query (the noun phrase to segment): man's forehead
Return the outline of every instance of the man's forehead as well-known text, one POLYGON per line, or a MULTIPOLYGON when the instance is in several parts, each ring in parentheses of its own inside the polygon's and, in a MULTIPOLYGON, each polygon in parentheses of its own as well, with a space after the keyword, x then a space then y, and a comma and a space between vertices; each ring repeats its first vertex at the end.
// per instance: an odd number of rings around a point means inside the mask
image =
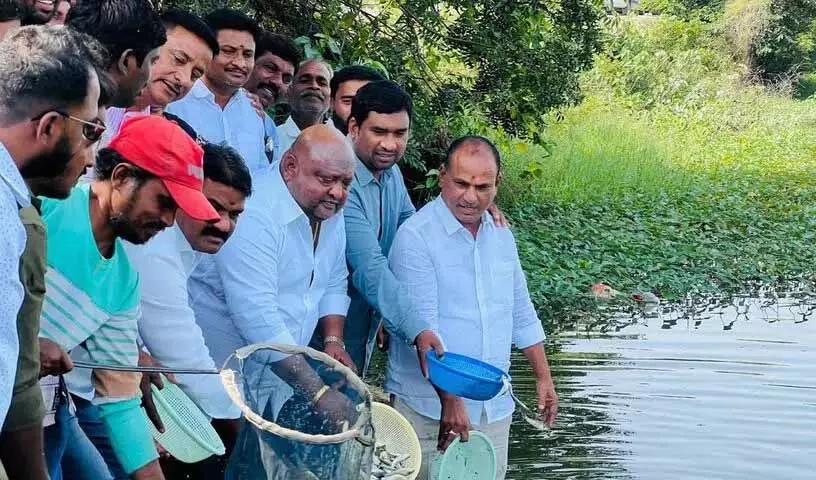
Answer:
POLYGON ((217 32, 217 40, 220 45, 250 49, 254 50, 255 46, 254 38, 250 32, 230 29, 222 29, 217 32))
POLYGON ((288 70, 294 72, 295 68, 293 64, 278 56, 270 52, 266 52, 256 59, 256 64, 266 64, 273 63, 279 66, 279 68, 288 70))
POLYGON ((297 73, 298 76, 310 75, 315 76, 321 76, 328 79, 331 75, 330 71, 326 65, 320 62, 313 61, 308 63, 301 66, 297 73))

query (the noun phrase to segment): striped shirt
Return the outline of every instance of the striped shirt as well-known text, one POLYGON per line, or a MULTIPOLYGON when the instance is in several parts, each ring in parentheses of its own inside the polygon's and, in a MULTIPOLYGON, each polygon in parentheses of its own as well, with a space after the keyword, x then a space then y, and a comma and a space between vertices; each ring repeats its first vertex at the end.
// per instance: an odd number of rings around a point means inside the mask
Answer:
MULTIPOLYGON (((111 258, 105 258, 100 254, 91 227, 89 185, 75 187, 68 199, 61 201, 43 199, 42 216, 48 228, 46 291, 42 312, 41 336, 50 339, 67 351, 82 345, 91 361, 105 364, 136 365, 138 360, 137 337, 137 323, 139 315, 139 292, 138 275, 131 265, 119 240, 115 241, 114 253, 111 258)), ((89 371, 75 370, 66 376, 70 391, 90 401, 97 393, 100 402, 121 400, 135 397, 138 393, 139 374, 95 370, 93 388, 89 388, 89 371)))

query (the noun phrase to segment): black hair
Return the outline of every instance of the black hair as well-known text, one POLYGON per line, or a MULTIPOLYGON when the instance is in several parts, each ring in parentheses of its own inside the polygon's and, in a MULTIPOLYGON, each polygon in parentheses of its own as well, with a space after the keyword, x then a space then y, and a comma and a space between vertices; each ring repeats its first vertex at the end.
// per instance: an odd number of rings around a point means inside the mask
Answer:
POLYGON ((20 5, 19 4, 19 0, 0 0, 0 22, 8 22, 13 20, 17 20, 21 19, 22 14, 20 5))
POLYGON ((97 68, 96 71, 100 86, 100 93, 98 105, 106 107, 111 105, 111 104, 115 99, 118 93, 118 84, 108 75, 107 71, 97 68))
POLYGON ((382 74, 373 68, 362 65, 352 65, 343 68, 335 73, 330 81, 331 97, 335 98, 337 92, 340 86, 345 82, 354 80, 359 81, 381 81, 386 79, 382 74))
POLYGON ((158 178, 157 176, 145 170, 128 160, 117 151, 109 147, 98 150, 94 166, 94 175, 97 180, 105 181, 109 181, 115 168, 119 165, 124 163, 131 166, 130 174, 137 182, 137 189, 146 183, 148 179, 158 178))
POLYGON ((132 50, 137 61, 140 66, 149 52, 163 45, 166 41, 165 29, 158 15, 154 10, 149 0, 83 0, 69 10, 65 23, 76 30, 87 34, 99 40, 108 50, 110 62, 117 62, 125 51, 132 50))
POLYGON ((395 82, 388 80, 382 80, 368 83, 358 90, 352 101, 350 118, 354 118, 358 126, 363 124, 370 112, 384 114, 391 114, 406 111, 410 121, 413 109, 411 97, 395 82))
POLYGON ((283 35, 263 30, 260 35, 256 43, 255 59, 256 59, 267 53, 273 54, 290 63, 296 69, 302 60, 302 56, 298 47, 290 37, 283 35))
POLYGON ((480 144, 488 147, 492 154, 495 160, 497 168, 497 175, 501 170, 501 157, 497 148, 490 140, 485 137, 476 135, 467 135, 456 139, 451 143, 447 150, 444 162, 445 168, 450 168, 450 161, 457 151, 469 144, 480 144))
POLYGON ((226 8, 222 8, 210 12, 204 19, 207 24, 217 36, 218 31, 227 29, 240 31, 250 33, 257 45, 261 31, 260 26, 252 18, 237 10, 226 8))
POLYGON ((203 19, 192 13, 178 9, 172 8, 165 11, 160 18, 163 25, 168 32, 175 27, 180 27, 186 29, 205 42, 213 52, 213 56, 219 54, 219 47, 215 33, 203 19))
POLYGON ((204 176, 212 181, 220 183, 232 188, 238 191, 246 197, 250 196, 252 192, 252 182, 250 173, 244 161, 236 150, 230 146, 211 143, 206 143, 203 145, 204 155, 203 162, 204 176))

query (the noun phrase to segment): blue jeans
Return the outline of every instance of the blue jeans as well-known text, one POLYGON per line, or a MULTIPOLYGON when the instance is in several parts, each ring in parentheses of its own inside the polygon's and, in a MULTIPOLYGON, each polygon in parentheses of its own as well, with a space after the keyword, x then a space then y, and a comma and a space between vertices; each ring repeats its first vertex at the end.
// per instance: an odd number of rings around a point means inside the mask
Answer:
MULTIPOLYGON (((117 458, 110 443, 108 433, 101 419, 99 408, 91 402, 76 396, 71 396, 76 406, 76 413, 79 425, 88 438, 98 450, 112 475, 114 480, 127 480, 130 478, 126 473, 117 458)), ((67 465, 63 465, 67 472, 67 465)))
POLYGON ((47 469, 51 480, 97 479, 104 480, 112 480, 113 478, 102 456, 80 427, 76 416, 70 411, 68 400, 64 395, 60 395, 54 424, 44 429, 44 443, 47 469))

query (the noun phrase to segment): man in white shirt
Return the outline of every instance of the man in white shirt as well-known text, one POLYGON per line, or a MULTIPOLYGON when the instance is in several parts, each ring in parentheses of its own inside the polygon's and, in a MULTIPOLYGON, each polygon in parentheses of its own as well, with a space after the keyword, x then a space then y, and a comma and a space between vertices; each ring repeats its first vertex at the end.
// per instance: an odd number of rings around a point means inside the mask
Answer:
MULTIPOLYGON (((179 210, 174 226, 165 230, 144 245, 124 244, 129 258, 140 274, 142 315, 139 321, 139 332, 145 348, 153 358, 165 367, 188 369, 214 369, 221 366, 214 363, 205 344, 203 335, 188 301, 187 281, 194 268, 205 255, 217 253, 231 235, 244 208, 244 201, 251 195, 252 184, 249 172, 237 152, 230 147, 211 144, 204 144, 204 182, 203 193, 221 217, 217 222, 197 221, 179 210)), ((176 384, 209 416, 226 443, 232 445, 237 435, 240 412, 227 395, 217 375, 175 375, 176 384)), ((165 468, 165 474, 172 478, 183 475, 171 475, 165 468)), ((193 476, 199 478, 203 475, 197 470, 193 476)))
POLYGON ((292 39, 286 36, 263 30, 256 45, 255 60, 255 66, 245 86, 247 91, 257 96, 261 107, 264 111, 262 117, 264 122, 266 153, 271 162, 282 157, 284 152, 280 150, 281 146, 278 129, 273 120, 265 111, 273 107, 276 103, 286 98, 291 83, 294 77, 296 66, 300 64, 301 58, 299 48, 292 39))
POLYGON ((157 59, 151 70, 147 84, 136 98, 132 106, 107 108, 107 129, 98 145, 100 149, 105 147, 118 132, 125 119, 133 116, 149 114, 162 114, 167 118, 177 123, 195 138, 195 133, 189 125, 177 117, 164 112, 167 105, 184 97, 192 88, 194 83, 203 76, 218 49, 218 45, 215 35, 207 24, 200 18, 192 13, 175 9, 169 9, 161 15, 161 22, 166 30, 167 42, 160 47, 157 59))
POLYGON ((256 43, 261 30, 257 23, 239 11, 228 9, 218 9, 207 15, 204 20, 216 34, 219 50, 210 63, 203 77, 195 82, 190 92, 183 98, 168 105, 165 111, 179 117, 190 125, 202 139, 212 143, 225 143, 237 150, 252 174, 267 169, 270 163, 265 153, 265 129, 264 122, 257 112, 243 87, 253 69, 256 43))
MULTIPOLYGON (((496 196, 500 167, 500 156, 494 145, 482 137, 468 136, 455 141, 449 148, 445 163, 440 170, 441 195, 405 222, 397 234, 390 252, 389 261, 393 273, 406 287, 414 305, 411 314, 427 320, 445 344, 446 350, 479 359, 506 371, 510 370, 510 346, 514 345, 525 353, 537 377, 538 408, 543 421, 551 426, 556 414, 558 401, 542 344, 545 335, 530 298, 513 236, 508 228, 497 228, 487 210, 496 196)), ((422 445, 423 466, 419 478, 425 478, 436 449, 444 450, 458 434, 465 440, 470 426, 485 433, 494 444, 499 462, 496 479, 503 479, 506 471, 509 433, 514 404, 508 392, 486 402, 465 400, 434 388, 421 374, 414 349, 401 342, 393 342, 389 356, 385 389, 394 396, 394 406, 413 424, 422 445)))
POLYGON ((202 260, 190 279, 191 303, 214 360, 218 365, 237 349, 249 344, 267 342, 306 346, 318 324, 326 338, 325 351, 353 369, 353 364, 343 348, 343 324, 349 303, 345 254, 345 232, 343 216, 338 215, 346 201, 354 169, 354 154, 342 135, 327 126, 315 126, 303 132, 277 168, 272 169, 255 179, 255 194, 247 203, 247 208, 234 234, 218 254, 202 260))
POLYGON ((287 120, 278 128, 279 145, 274 157, 276 163, 297 138, 301 131, 311 126, 323 123, 329 106, 331 92, 330 83, 333 73, 331 66, 322 60, 311 59, 302 63, 296 71, 294 79, 290 87, 288 96, 291 109, 291 113, 287 120))

